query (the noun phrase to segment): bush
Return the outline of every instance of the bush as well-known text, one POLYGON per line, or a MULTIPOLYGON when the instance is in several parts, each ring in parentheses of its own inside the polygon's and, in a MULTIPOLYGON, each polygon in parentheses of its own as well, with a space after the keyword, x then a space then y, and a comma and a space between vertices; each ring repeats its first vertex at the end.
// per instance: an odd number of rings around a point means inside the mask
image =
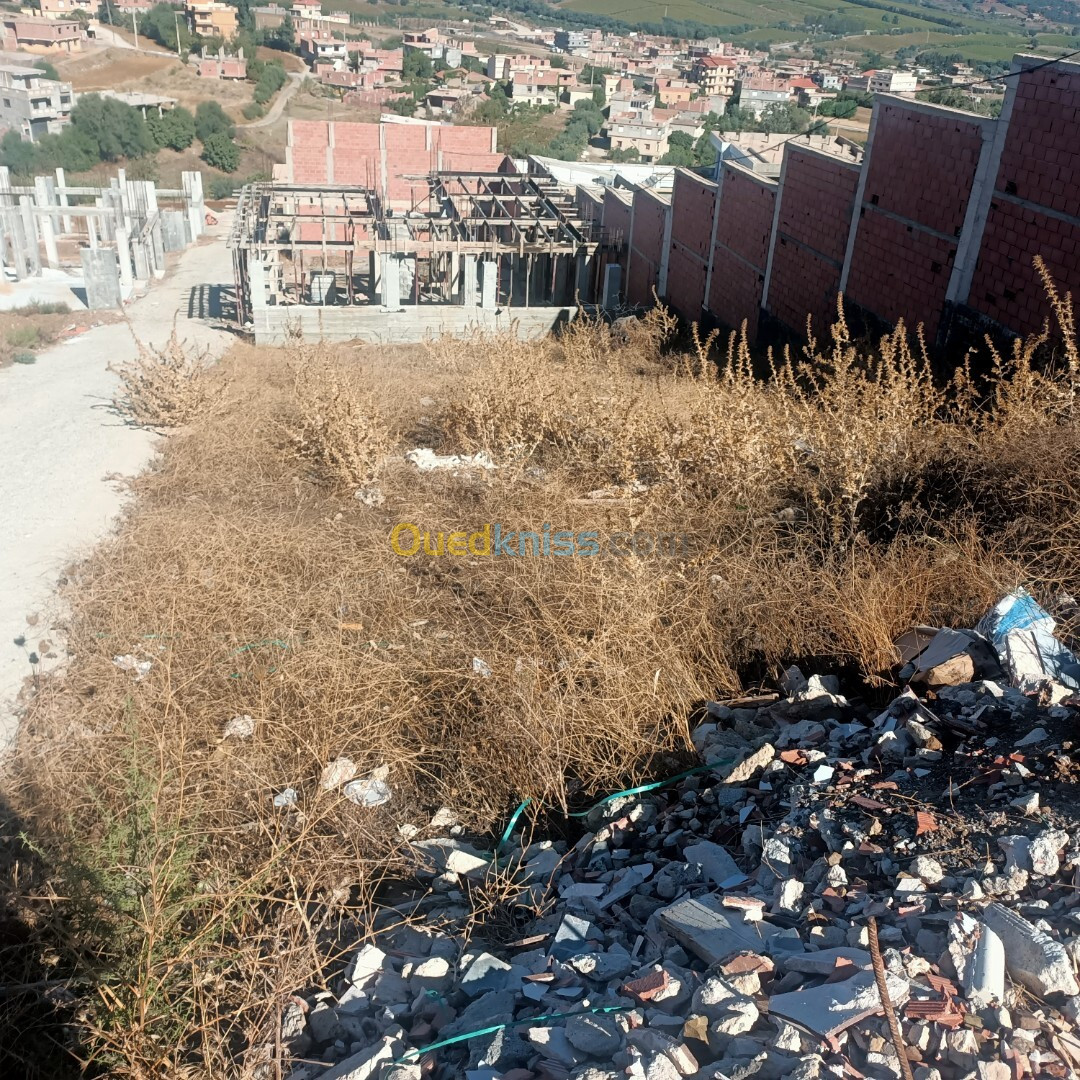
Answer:
POLYGON ((26 326, 24 327, 17 327, 8 331, 5 336, 8 344, 14 348, 32 348, 38 346, 41 340, 41 332, 36 326, 26 326))
POLYGON ((235 172, 239 164, 240 150, 231 137, 222 132, 218 132, 209 136, 203 143, 202 160, 212 167, 227 173, 235 172))
POLYGON ((209 189, 211 198, 215 200, 222 200, 231 198, 242 185, 241 181, 228 177, 215 177, 210 180, 209 189))
POLYGON ((191 146, 195 138, 195 121, 191 112, 180 105, 158 116, 151 116, 147 121, 147 127, 151 138, 157 147, 181 151, 191 146))
POLYGON ((136 425, 150 427, 170 427, 185 424, 212 411, 220 405, 229 385, 211 372, 212 361, 208 350, 197 351, 179 338, 174 327, 166 346, 159 348, 138 342, 138 356, 133 362, 108 368, 121 379, 122 391, 114 400, 115 408, 136 425))
POLYGON ((19 364, 28 365, 36 362, 36 357, 32 352, 26 351, 16 351, 12 356, 12 362, 19 364))
POLYGON ((203 101, 197 107, 194 120, 196 137, 204 144, 210 136, 220 133, 225 135, 231 140, 235 134, 235 126, 233 122, 224 111, 217 101, 203 101))
POLYGON ((252 121, 260 118, 265 115, 265 111, 261 105, 257 102, 253 101, 245 105, 242 110, 242 114, 246 120, 252 121))

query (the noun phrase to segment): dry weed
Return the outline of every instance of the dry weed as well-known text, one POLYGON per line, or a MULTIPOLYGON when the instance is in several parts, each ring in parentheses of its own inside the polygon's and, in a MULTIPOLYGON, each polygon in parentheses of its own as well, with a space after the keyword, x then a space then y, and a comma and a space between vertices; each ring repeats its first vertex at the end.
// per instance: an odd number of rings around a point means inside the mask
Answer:
POLYGON ((378 415, 371 392, 363 383, 361 373, 334 365, 324 348, 296 343, 293 347, 292 369, 297 416, 286 428, 295 452, 323 469, 337 481, 357 487, 373 482, 391 445, 388 431, 378 415))
MULTIPOLYGON (((272 1039, 286 992, 318 978, 327 958, 362 940, 382 878, 409 866, 397 829, 447 804, 478 834, 493 828, 523 796, 554 808, 648 777, 689 750, 689 718, 704 699, 737 692, 800 659, 852 667, 873 683, 893 678, 896 636, 913 623, 969 625, 1001 591, 1024 580, 1045 594, 1080 576, 1080 430, 1073 405, 1074 343, 1055 366, 1040 366, 1041 339, 997 360, 990 388, 963 371, 947 391, 933 384, 923 352, 897 331, 869 350, 852 342, 841 320, 829 343, 775 358, 767 380, 738 335, 715 367, 707 338, 684 360, 664 353, 661 317, 643 344, 619 346, 595 323, 550 342, 484 337, 436 342, 410 361, 377 349, 237 350, 222 363, 240 390, 217 411, 201 410, 139 485, 141 495, 123 529, 70 577, 70 670, 32 698, 8 795, 54 880, 32 943, 89 984, 82 1055, 125 1077, 252 1075, 260 1064, 287 1067, 272 1039), (687 549, 671 557, 396 556, 387 538, 400 521, 437 535, 499 523, 509 529, 686 534, 687 549), (488 450, 502 467, 486 474, 419 472, 386 452, 432 412, 440 450, 488 450), (344 754, 361 775, 386 765, 393 801, 372 811, 320 786, 322 767, 344 754), (282 427, 317 469, 299 476, 279 446, 282 427), (385 504, 366 507, 352 493, 377 474, 385 504), (131 652, 151 665, 138 683, 112 659, 131 652), (237 714, 253 718, 251 738, 225 738, 224 727, 237 714), (275 808, 273 797, 291 786, 297 804, 275 808)), ((522 896, 512 868, 502 867, 473 898, 485 932, 512 934, 522 896)), ((1072 327, 1069 299, 1058 297, 1060 323, 1072 327)))
POLYGON ((221 407, 228 389, 228 382, 213 370, 214 362, 209 349, 199 350, 179 338, 174 326, 166 345, 160 347, 137 341, 138 355, 134 361, 109 368, 122 381, 122 390, 113 401, 117 410, 137 425, 157 428, 182 426, 221 407))

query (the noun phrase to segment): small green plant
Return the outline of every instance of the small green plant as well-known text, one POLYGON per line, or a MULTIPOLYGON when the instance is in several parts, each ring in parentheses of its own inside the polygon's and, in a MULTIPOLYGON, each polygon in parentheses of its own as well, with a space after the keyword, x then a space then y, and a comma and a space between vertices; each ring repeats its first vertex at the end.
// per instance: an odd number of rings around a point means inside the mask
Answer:
POLYGON ((14 349, 31 349, 41 344, 41 333, 38 327, 31 326, 17 327, 8 331, 5 336, 8 344, 14 349))
POLYGON ((36 363, 36 356, 32 352, 21 350, 14 353, 11 360, 15 363, 28 365, 36 363))

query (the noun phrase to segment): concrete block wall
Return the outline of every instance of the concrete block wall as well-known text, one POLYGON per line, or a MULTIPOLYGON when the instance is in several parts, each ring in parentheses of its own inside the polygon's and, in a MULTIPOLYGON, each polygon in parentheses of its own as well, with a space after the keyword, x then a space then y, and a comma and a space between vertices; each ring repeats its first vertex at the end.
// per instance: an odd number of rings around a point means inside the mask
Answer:
POLYGON ((957 298, 973 311, 1018 333, 1035 333, 1052 314, 1033 262, 1035 255, 1041 255, 1060 289, 1080 298, 1080 64, 1065 62, 1027 72, 1041 61, 1036 57, 1018 57, 1013 69, 1024 72, 1014 79, 1003 108, 996 165, 986 189, 977 223, 983 227, 969 282, 961 283, 957 298))
POLYGON ((718 193, 717 184, 680 168, 675 175, 672 197, 672 217, 666 300, 671 307, 688 320, 701 320, 706 299, 706 281, 712 256, 712 240, 718 193))
POLYGON ((805 331, 807 315, 811 317, 814 334, 820 337, 835 319, 841 277, 860 171, 859 165, 791 142, 785 149, 765 289, 762 306, 784 326, 800 332, 805 331))
POLYGON ((880 97, 875 105, 848 244, 846 267, 840 284, 845 298, 891 325, 903 319, 912 331, 921 322, 931 343, 937 335, 980 161, 992 152, 995 121, 900 98, 880 97))
POLYGON ((727 164, 722 167, 718 188, 719 202, 713 229, 712 260, 708 278, 707 308, 712 317, 729 328, 738 328, 745 319, 749 340, 756 340, 769 250, 771 243, 778 185, 774 180, 760 176, 736 164, 727 164))
POLYGON ((632 218, 626 289, 628 302, 647 306, 652 303, 654 288, 659 296, 666 291, 667 263, 666 256, 671 218, 671 200, 647 189, 637 189, 633 195, 632 218))

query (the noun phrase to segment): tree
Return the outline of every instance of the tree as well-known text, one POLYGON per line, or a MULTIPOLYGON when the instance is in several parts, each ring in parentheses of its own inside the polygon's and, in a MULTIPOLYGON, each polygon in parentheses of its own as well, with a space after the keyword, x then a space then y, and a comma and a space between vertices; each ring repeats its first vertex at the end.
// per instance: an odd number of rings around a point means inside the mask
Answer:
POLYGON ((190 147, 195 138, 195 121, 193 115, 184 107, 178 106, 158 116, 148 117, 147 125, 150 136, 157 147, 180 151, 190 147))
POLYGON ((286 15, 279 26, 275 28, 267 35, 265 43, 268 47, 287 52, 294 52, 296 44, 295 26, 291 17, 286 15))
POLYGON ((687 167, 692 167, 698 164, 694 141, 690 135, 681 131, 675 131, 670 136, 668 142, 669 147, 668 152, 660 159, 660 164, 687 167))
POLYGON ((232 139, 235 134, 235 126, 217 101, 202 101, 197 107, 194 120, 196 136, 204 145, 210 136, 220 133, 226 135, 227 139, 232 139))
POLYGON ((192 43, 192 35, 183 19, 177 19, 177 10, 166 3, 158 3, 141 17, 138 24, 139 32, 160 44, 171 52, 176 52, 178 47, 177 31, 179 28, 179 48, 184 51, 190 50, 192 43))
POLYGON ((221 131, 217 131, 207 137, 203 142, 202 160, 212 167, 227 173, 235 172, 239 164, 240 152, 239 148, 229 135, 221 131))
POLYGON ((430 80, 434 72, 434 68, 430 56, 418 49, 410 49, 404 54, 403 63, 402 80, 406 82, 417 80, 430 80))
POLYGON ((80 96, 71 114, 71 126, 88 136, 98 148, 99 161, 113 161, 123 158, 139 157, 151 151, 152 143, 141 113, 137 110, 113 98, 104 98, 98 94, 85 94, 80 96))
POLYGON ((55 67, 46 59, 36 60, 33 66, 42 72, 43 76, 47 79, 55 81, 60 81, 60 77, 55 67))
POLYGON ((805 130, 811 118, 811 114, 805 110, 791 104, 775 102, 768 105, 763 111, 759 119, 758 125, 760 130, 769 134, 801 132, 805 130))
POLYGON ((621 163, 628 163, 640 161, 640 153, 636 147, 630 147, 625 149, 618 148, 610 151, 609 157, 612 162, 621 163))

